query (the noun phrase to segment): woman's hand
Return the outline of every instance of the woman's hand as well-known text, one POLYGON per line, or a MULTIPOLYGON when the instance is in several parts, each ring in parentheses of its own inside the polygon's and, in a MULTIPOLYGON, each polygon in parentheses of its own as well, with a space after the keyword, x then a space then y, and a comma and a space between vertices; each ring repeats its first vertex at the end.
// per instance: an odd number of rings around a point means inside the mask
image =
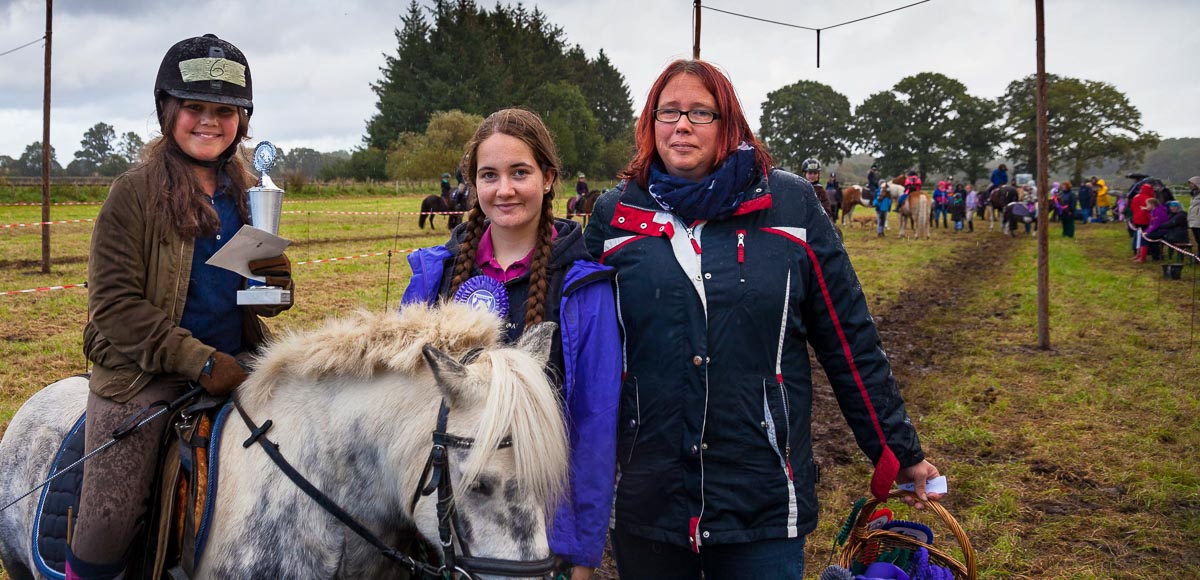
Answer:
POLYGON ((896 479, 896 483, 914 483, 916 497, 908 496, 902 497, 903 502, 916 509, 924 509, 924 502, 930 500, 938 500, 945 494, 933 493, 926 493, 925 486, 927 481, 940 476, 938 469, 928 461, 922 460, 921 462, 900 470, 896 479))
POLYGON ((573 566, 571 572, 570 580, 590 580, 596 570, 595 568, 580 566, 573 566))

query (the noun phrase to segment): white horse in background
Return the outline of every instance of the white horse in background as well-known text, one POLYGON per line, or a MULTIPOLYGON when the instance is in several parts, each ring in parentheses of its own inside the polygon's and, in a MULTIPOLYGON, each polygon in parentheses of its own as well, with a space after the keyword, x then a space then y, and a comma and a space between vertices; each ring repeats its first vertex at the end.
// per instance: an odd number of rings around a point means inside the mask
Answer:
MULTIPOLYGON (((433 309, 412 304, 397 315, 356 314, 313 331, 290 334, 271 346, 236 395, 250 418, 260 425, 273 421, 266 435, 305 478, 391 547, 412 535, 414 528, 438 548, 437 494, 422 498, 409 510, 432 446, 431 437, 442 401, 449 409, 446 433, 475 440, 468 448, 450 448, 448 473, 454 488, 455 529, 476 557, 528 562, 549 557, 545 523, 565 485, 568 451, 561 404, 544 371, 554 324, 533 326, 514 347, 501 344, 501 323, 495 316, 456 303, 433 309)), ((226 421, 219 452, 221 472, 209 539, 194 575, 199 578, 395 578, 404 570, 356 535, 290 482, 259 445, 242 448, 251 432, 235 411, 226 421)), ((59 381, 31 397, 14 416, 0 444, 0 503, 6 503, 46 478, 50 464, 66 434, 85 408, 88 380, 78 377, 59 381)), ((6 572, 14 579, 32 577, 30 543, 37 501, 34 495, 0 514, 0 552, 6 572)))

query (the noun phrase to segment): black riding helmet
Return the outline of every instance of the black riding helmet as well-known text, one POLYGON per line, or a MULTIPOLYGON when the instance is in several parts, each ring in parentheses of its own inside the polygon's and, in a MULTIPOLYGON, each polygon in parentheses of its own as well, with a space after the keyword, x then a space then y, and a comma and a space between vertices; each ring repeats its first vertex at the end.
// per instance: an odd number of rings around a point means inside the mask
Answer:
POLYGON ((244 108, 249 118, 253 111, 252 82, 251 73, 245 56, 238 48, 212 34, 207 34, 178 42, 168 50, 161 63, 154 87, 157 114, 161 125, 163 121, 163 102, 165 94, 177 98, 226 104, 244 108))
POLYGON ((803 161, 801 165, 801 173, 814 172, 818 172, 822 169, 819 161, 813 158, 810 158, 803 161))

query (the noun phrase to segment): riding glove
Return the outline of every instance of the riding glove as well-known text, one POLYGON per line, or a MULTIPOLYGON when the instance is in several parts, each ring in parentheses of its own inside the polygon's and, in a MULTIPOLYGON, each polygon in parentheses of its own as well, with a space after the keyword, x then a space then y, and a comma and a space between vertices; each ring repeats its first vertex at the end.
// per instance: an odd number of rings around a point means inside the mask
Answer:
POLYGON ((204 368, 199 375, 198 380, 203 388, 211 395, 221 397, 227 396, 248 377, 247 371, 234 357, 216 350, 210 357, 204 368))
POLYGON ((278 256, 250 261, 248 267, 254 276, 265 276, 265 283, 270 286, 292 289, 293 283, 291 276, 291 263, 285 253, 278 256))

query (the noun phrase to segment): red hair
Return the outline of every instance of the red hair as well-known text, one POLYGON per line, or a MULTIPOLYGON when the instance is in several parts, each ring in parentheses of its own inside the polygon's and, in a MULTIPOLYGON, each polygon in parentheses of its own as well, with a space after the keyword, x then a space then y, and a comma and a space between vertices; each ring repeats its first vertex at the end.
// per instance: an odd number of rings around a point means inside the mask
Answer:
POLYGON ((774 167, 774 162, 764 146, 751 131, 733 86, 725 75, 712 64, 705 61, 680 59, 669 64, 653 84, 635 128, 636 154, 618 177, 634 179, 643 190, 647 187, 650 167, 654 162, 662 163, 656 147, 654 110, 667 84, 676 76, 687 74, 697 77, 714 97, 716 109, 720 116, 717 141, 718 151, 716 162, 718 166, 744 142, 754 148, 757 164, 765 170, 774 167))

